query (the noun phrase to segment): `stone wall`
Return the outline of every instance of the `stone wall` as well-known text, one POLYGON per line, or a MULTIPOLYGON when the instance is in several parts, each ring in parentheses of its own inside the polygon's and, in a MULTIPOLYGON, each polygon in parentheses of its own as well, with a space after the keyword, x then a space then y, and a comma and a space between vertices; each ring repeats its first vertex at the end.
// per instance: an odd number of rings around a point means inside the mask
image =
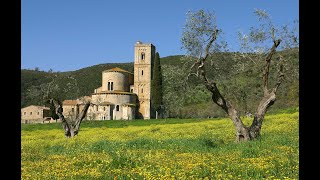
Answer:
POLYGON ((102 91, 108 91, 108 82, 113 82, 113 91, 129 92, 130 90, 129 78, 129 74, 124 72, 120 72, 106 71, 102 73, 102 91))
MULTIPOLYGON (((90 107, 91 109, 88 113, 96 112, 96 118, 100 118, 104 116, 109 120, 110 119, 114 120, 127 119, 128 119, 129 116, 131 119, 134 119, 134 114, 126 115, 124 118, 123 112, 124 107, 123 104, 130 104, 135 105, 136 101, 136 95, 134 94, 111 93, 110 93, 102 93, 98 94, 93 94, 92 97, 92 103, 96 105, 92 107, 90 107), (109 108, 109 112, 105 112, 98 108, 104 108, 102 107, 107 107, 109 108), (104 105, 103 106, 99 105, 104 103, 106 102, 110 103, 109 107, 104 105), (94 109, 97 108, 99 109, 94 109)), ((130 112, 132 111, 131 109, 130 112)))

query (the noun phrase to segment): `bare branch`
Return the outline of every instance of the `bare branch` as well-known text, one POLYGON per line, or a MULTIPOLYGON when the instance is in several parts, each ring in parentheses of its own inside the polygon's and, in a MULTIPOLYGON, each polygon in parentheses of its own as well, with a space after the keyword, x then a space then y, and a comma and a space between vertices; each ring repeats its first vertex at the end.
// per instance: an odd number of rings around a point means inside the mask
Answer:
POLYGON ((65 132, 65 136, 68 137, 72 136, 71 135, 70 130, 71 132, 73 128, 71 123, 69 122, 64 118, 62 105, 61 102, 55 99, 52 98, 48 101, 50 101, 50 104, 52 104, 54 108, 54 111, 53 111, 57 116, 58 114, 59 119, 62 121, 62 125, 65 132))
MULTIPOLYGON (((276 53, 276 49, 279 45, 281 41, 280 39, 276 41, 274 41, 273 47, 272 47, 270 52, 267 56, 265 60, 266 60, 264 76, 264 95, 260 102, 255 115, 252 123, 250 127, 250 132, 252 137, 256 137, 259 133, 261 128, 265 113, 270 106, 273 105, 276 99, 276 93, 277 89, 280 85, 283 79, 284 74, 283 73, 283 66, 284 65, 280 64, 278 79, 274 89, 269 94, 267 86, 269 73, 269 69, 272 56, 276 53)), ((282 56, 280 56, 280 61, 282 58, 282 56)))
POLYGON ((78 132, 80 128, 80 125, 82 121, 86 115, 88 109, 91 104, 91 102, 89 101, 87 101, 86 104, 85 104, 83 109, 76 120, 75 121, 74 130, 74 134, 75 136, 78 132))
POLYGON ((278 76, 276 84, 273 90, 274 93, 276 93, 278 88, 282 82, 284 78, 283 68, 283 64, 282 57, 281 54, 279 58, 280 63, 278 72, 278 76))
POLYGON ((269 92, 268 88, 269 72, 270 64, 272 56, 275 54, 276 50, 276 49, 279 45, 281 41, 280 39, 277 40, 272 42, 274 42, 274 43, 270 51, 266 57, 265 60, 265 64, 263 78, 264 85, 263 83, 264 91, 264 95, 267 95, 269 92))
POLYGON ((53 75, 56 77, 53 77, 52 81, 48 84, 48 86, 46 94, 45 93, 44 98, 52 98, 50 97, 51 89, 51 88, 55 81, 55 78, 57 78, 57 75, 53 75))
POLYGON ((200 51, 198 59, 201 59, 202 55, 202 51, 201 53, 200 51))
POLYGON ((211 36, 210 40, 207 45, 205 51, 205 55, 203 59, 203 61, 205 61, 209 54, 209 50, 213 42, 216 40, 217 36, 217 35, 219 31, 220 30, 216 29, 215 30, 211 36))
POLYGON ((275 29, 272 27, 271 32, 271 36, 274 43, 276 41, 274 33, 275 29))

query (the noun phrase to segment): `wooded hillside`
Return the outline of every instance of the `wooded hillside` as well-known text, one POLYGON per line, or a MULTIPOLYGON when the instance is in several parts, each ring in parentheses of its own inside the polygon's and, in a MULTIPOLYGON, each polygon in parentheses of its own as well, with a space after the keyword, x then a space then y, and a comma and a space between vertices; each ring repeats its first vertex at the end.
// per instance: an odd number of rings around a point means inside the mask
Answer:
MULTIPOLYGON (((186 76, 189 72, 192 62, 181 55, 160 58, 163 80, 163 99, 167 116, 172 117, 190 118, 195 117, 215 117, 224 116, 224 113, 212 103, 210 94, 202 84, 196 82, 195 77, 191 77, 187 81, 186 76)), ((21 69, 21 107, 32 105, 44 105, 41 90, 47 87, 48 83, 55 77, 57 82, 55 88, 59 95, 61 100, 68 99, 74 99, 86 95, 90 95, 94 89, 101 86, 101 71, 108 69, 118 67, 128 71, 133 72, 133 62, 131 63, 113 63, 101 64, 73 71, 65 72, 47 72, 21 69)), ((228 100, 236 102, 239 106, 240 114, 246 111, 253 112, 256 105, 262 92, 262 86, 261 82, 262 74, 262 67, 258 65, 264 63, 246 62, 249 60, 242 60, 236 57, 237 53, 227 53, 216 54, 209 59, 213 60, 207 68, 208 77, 216 80, 221 84, 217 84, 228 100), (250 66, 250 68, 245 68, 241 71, 241 66, 250 66), (240 71, 235 71, 235 69, 240 69, 240 71)), ((278 90, 278 100, 270 110, 280 109, 299 106, 299 49, 291 49, 279 53, 274 57, 276 58, 281 54, 284 58, 286 75, 283 83, 278 90)), ((271 71, 275 74, 270 74, 271 84, 275 77, 277 67, 271 65, 271 71)))

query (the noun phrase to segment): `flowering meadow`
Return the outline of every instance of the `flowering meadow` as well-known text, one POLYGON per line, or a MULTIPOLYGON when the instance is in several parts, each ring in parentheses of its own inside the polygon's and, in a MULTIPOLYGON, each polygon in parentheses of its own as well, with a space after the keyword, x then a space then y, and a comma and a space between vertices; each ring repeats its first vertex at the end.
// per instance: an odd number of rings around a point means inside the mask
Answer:
MULTIPOLYGON (((232 122, 229 118, 206 119, 169 119, 147 120, 117 121, 84 121, 81 125, 79 135, 71 139, 65 138, 61 123, 41 124, 22 124, 21 135, 21 173, 22 179, 299 179, 299 111, 266 115, 262 126, 261 138, 257 140, 243 143, 235 143, 235 129, 232 122)), ((248 125, 251 121, 245 118, 244 122, 248 125)))

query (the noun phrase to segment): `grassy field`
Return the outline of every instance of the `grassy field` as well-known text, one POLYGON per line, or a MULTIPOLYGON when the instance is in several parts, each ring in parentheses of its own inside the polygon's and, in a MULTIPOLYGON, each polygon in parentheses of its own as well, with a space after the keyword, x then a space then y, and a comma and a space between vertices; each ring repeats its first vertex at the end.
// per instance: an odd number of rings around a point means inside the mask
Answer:
MULTIPOLYGON (((105 121, 83 122, 78 136, 72 139, 65 138, 60 123, 31 125, 22 125, 21 157, 22 167, 22 179, 299 179, 299 112, 285 112, 266 116, 262 129, 262 137, 258 140, 238 144, 234 143, 235 135, 235 130, 231 120, 227 118, 219 119, 173 119, 121 121, 105 121)), ((248 124, 250 120, 246 119, 244 123, 248 124)))

